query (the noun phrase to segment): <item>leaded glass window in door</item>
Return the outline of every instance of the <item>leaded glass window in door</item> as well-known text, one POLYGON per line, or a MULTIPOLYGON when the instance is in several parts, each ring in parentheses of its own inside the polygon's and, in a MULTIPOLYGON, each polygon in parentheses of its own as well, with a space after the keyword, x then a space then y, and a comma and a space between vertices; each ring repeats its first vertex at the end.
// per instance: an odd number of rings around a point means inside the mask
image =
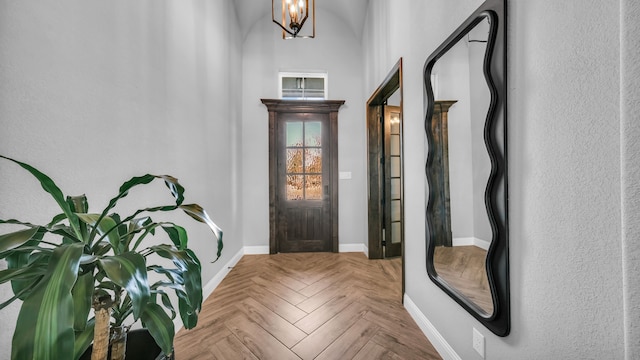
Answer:
POLYGON ((286 200, 322 200, 322 186, 323 182, 322 167, 322 122, 316 121, 292 121, 286 123, 286 193, 286 200))

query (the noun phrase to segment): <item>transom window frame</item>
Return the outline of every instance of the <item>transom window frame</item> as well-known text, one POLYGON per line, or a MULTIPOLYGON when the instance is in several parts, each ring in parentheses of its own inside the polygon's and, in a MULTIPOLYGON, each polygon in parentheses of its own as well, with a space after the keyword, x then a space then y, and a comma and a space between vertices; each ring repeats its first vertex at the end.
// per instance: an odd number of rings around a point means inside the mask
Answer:
POLYGON ((329 99, 328 90, 328 74, 326 71, 310 72, 294 72, 282 71, 278 73, 278 90, 279 98, 285 100, 305 100, 320 101, 329 99), (285 78, 316 79, 323 79, 324 85, 322 98, 318 97, 308 97, 304 96, 298 97, 284 97, 284 92, 283 81, 285 78))

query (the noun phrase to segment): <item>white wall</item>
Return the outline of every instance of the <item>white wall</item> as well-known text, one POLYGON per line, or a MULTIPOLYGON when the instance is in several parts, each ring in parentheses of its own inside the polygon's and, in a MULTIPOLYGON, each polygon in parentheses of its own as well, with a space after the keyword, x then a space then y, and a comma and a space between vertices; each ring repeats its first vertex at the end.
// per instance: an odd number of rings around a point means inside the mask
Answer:
POLYGON ((245 246, 269 246, 268 115, 266 107, 260 102, 260 98, 278 98, 278 71, 328 71, 329 98, 346 101, 339 111, 338 124, 338 154, 339 170, 352 172, 352 180, 339 180, 339 244, 366 244, 367 227, 365 118, 364 111, 366 101, 362 91, 362 54, 360 41, 347 24, 334 14, 317 9, 315 39, 282 40, 278 27, 272 23, 269 14, 257 21, 245 39, 243 47, 243 128, 243 178, 242 185, 244 201, 242 220, 245 224, 243 236, 245 246))
MULTIPOLYGON (((225 248, 222 259, 214 265, 215 245, 207 227, 177 213, 175 220, 187 227, 193 248, 203 263, 203 283, 207 283, 241 247, 239 173, 241 90, 241 44, 235 12, 231 2, 222 0, 194 0, 175 2, 110 0, 64 0, 45 2, 0 0, 0 153, 32 164, 54 178, 65 194, 75 195, 87 193, 93 211, 101 210, 125 180, 144 173, 171 174, 178 177, 187 190, 186 201, 201 203, 225 232, 225 248)), ((0 164, 0 219, 15 218, 44 223, 57 213, 55 204, 25 172, 3 160, 0 164)), ((17 307, 0 311, 0 359, 8 358, 17 307)), ((137 197, 146 205, 159 204, 172 200, 163 184, 157 183, 155 192, 131 190, 129 208, 137 197)), ((8 285, 1 285, 0 292, 2 302, 10 296, 8 285)))
MULTIPOLYGON (((404 85, 406 228, 406 293, 462 359, 480 359, 472 348, 472 327, 478 328, 486 338, 486 359, 622 358, 624 350, 622 255, 633 264, 627 264, 627 299, 638 291, 637 245, 621 246, 620 90, 619 2, 615 0, 594 2, 541 0, 537 1, 509 0, 508 40, 509 96, 508 124, 509 168, 509 205, 512 330, 507 338, 495 337, 427 279, 425 265, 424 217, 425 197, 422 68, 428 55, 480 4, 481 0, 416 2, 371 0, 365 32, 365 93, 371 93, 398 58, 403 57, 404 85)), ((630 228, 624 232, 629 236, 637 235, 638 186, 626 181, 633 200, 625 200, 630 228)), ((627 314, 636 315, 627 322, 628 346, 637 349, 637 305, 629 304, 627 314)), ((623 144, 630 167, 627 179, 637 173, 637 146, 623 144)), ((638 105, 634 103, 626 125, 636 130, 638 105)), ((637 130, 634 135, 622 137, 637 144, 637 130)), ((628 21, 637 20, 637 6, 627 2, 636 12, 628 21)), ((637 45, 629 50, 637 56, 637 45)))

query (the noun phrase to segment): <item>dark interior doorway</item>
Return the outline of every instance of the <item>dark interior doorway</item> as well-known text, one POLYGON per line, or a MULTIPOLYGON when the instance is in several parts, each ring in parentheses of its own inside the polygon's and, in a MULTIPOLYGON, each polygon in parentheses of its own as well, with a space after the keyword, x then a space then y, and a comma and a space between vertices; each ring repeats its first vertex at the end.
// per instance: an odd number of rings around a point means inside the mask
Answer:
POLYGON ((404 242, 404 226, 402 144, 402 131, 403 127, 402 114, 402 59, 400 59, 383 82, 372 95, 367 103, 368 172, 369 178, 368 188, 369 192, 368 215, 368 237, 369 259, 379 259, 387 257, 403 256, 404 242))

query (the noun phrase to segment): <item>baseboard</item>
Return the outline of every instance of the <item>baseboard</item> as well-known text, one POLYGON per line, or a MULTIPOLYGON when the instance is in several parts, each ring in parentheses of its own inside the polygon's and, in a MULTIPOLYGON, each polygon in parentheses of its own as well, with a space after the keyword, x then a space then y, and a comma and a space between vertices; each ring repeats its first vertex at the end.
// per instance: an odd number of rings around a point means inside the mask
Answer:
MULTIPOLYGON (((364 252, 366 255, 368 252, 366 248, 363 244, 339 244, 339 252, 364 252)), ((269 254, 269 246, 244 246, 244 255, 256 255, 269 254)))
POLYGON ((490 241, 482 240, 483 239, 474 238, 474 245, 481 248, 485 250, 488 250, 490 245, 490 241))
POLYGON ((365 252, 365 248, 364 244, 359 244, 355 243, 357 244, 340 244, 339 247, 339 252, 362 252, 366 254, 365 252))
POLYGON ((408 295, 404 293, 404 307, 414 320, 441 356, 446 360, 462 360, 458 355, 442 336, 435 327, 419 309, 414 302, 410 299, 408 295))
POLYGON ((240 249, 223 267, 203 288, 203 299, 205 299, 212 294, 215 289, 222 281, 230 271, 238 262, 244 254, 244 249, 240 249))
POLYGON ((475 246, 485 250, 488 250, 490 243, 489 241, 484 240, 474 237, 468 237, 464 238, 453 238, 452 241, 452 245, 455 246, 475 246))
POLYGON ((244 255, 258 255, 269 254, 269 246, 245 246, 244 249, 244 255))

